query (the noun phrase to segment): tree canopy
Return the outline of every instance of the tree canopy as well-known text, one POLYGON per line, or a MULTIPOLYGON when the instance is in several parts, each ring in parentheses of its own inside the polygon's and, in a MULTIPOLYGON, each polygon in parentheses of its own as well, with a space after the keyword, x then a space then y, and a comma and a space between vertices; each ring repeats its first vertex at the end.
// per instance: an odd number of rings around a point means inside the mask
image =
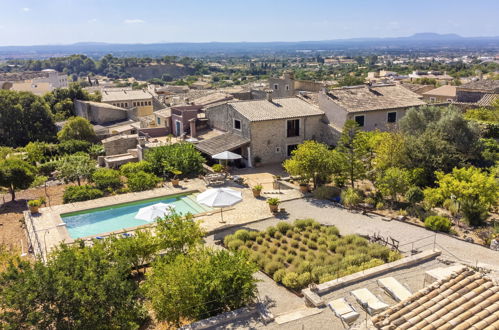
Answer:
POLYGON ((6 90, 0 90, 0 140, 2 144, 6 146, 17 147, 26 145, 29 141, 53 141, 56 133, 56 127, 52 115, 48 106, 44 100, 40 97, 28 92, 21 92, 6 90))
POLYGON ((31 165, 27 162, 16 158, 8 158, 10 159, 0 160, 0 186, 6 187, 9 191, 12 197, 13 202, 15 199, 15 194, 16 190, 23 189, 27 189, 31 185, 35 178, 37 171, 35 167, 31 165))
POLYGON ((82 117, 70 117, 63 127, 57 134, 57 138, 61 141, 76 140, 81 140, 85 141, 92 142, 96 141, 96 135, 92 124, 86 119, 82 117))
POLYGON ((333 174, 334 169, 333 166, 332 152, 329 150, 327 145, 313 141, 306 141, 299 145, 297 149, 293 150, 291 158, 285 161, 283 165, 287 172, 292 175, 300 176, 305 180, 313 180, 315 188, 319 185, 319 183, 327 181, 329 177, 333 174))

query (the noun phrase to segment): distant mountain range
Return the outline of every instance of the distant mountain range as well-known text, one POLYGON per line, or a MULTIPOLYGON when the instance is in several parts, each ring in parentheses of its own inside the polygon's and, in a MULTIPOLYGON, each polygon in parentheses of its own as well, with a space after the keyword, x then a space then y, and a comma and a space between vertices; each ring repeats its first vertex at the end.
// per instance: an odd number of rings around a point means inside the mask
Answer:
POLYGON ((120 44, 96 42, 82 42, 66 45, 4 46, 0 46, 0 58, 40 58, 54 56, 61 56, 73 54, 83 54, 96 57, 110 53, 116 56, 150 56, 173 55, 183 56, 256 55, 291 53, 310 51, 314 52, 323 51, 352 53, 370 51, 374 50, 388 52, 414 50, 412 51, 465 50, 499 50, 499 36, 491 37, 463 37, 455 34, 419 33, 406 37, 380 38, 358 38, 315 41, 283 42, 238 42, 174 43, 134 44, 120 44))

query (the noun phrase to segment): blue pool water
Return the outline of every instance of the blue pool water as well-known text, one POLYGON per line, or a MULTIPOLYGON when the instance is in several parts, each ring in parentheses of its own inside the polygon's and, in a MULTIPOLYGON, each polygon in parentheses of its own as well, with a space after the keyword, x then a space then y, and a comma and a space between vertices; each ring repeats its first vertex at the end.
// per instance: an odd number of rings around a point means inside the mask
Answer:
POLYGON ((70 236, 74 239, 115 231, 137 226, 148 224, 148 221, 138 220, 134 218, 140 208, 152 205, 158 203, 165 203, 174 205, 176 212, 184 214, 188 213, 197 214, 213 210, 196 202, 194 195, 177 195, 175 196, 167 196, 123 204, 119 204, 100 208, 87 210, 71 213, 61 214, 61 218, 65 223, 70 236))

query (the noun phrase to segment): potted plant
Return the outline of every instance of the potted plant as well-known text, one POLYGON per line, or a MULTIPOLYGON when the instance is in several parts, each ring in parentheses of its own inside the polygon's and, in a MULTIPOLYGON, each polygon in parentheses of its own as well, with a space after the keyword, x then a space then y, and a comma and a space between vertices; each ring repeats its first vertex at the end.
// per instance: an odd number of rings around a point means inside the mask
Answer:
POLYGON ((300 192, 305 193, 309 192, 309 186, 308 182, 304 181, 301 181, 299 185, 300 189, 300 192))
POLYGON ((29 211, 33 214, 38 213, 38 210, 39 208, 42 204, 40 200, 34 199, 36 200, 32 200, 28 201, 28 203, 29 211))
POLYGON ((260 197, 262 189, 263 189, 262 185, 258 184, 259 185, 256 185, 252 188, 253 196, 256 198, 260 197))
POLYGON ((225 169, 225 167, 223 165, 219 164, 214 164, 212 167, 213 171, 216 173, 220 173, 224 171, 225 169))
POLYGON ((270 210, 272 213, 276 213, 278 211, 278 207, 280 203, 280 200, 277 198, 270 198, 266 200, 270 208, 270 210))
POLYGON ((178 176, 182 174, 182 172, 174 168, 169 171, 174 175, 171 181, 173 186, 178 186, 180 181, 178 177, 178 176))
POLYGON ((254 163, 255 167, 259 167, 259 166, 261 162, 261 157, 259 156, 255 156, 254 159, 254 163))

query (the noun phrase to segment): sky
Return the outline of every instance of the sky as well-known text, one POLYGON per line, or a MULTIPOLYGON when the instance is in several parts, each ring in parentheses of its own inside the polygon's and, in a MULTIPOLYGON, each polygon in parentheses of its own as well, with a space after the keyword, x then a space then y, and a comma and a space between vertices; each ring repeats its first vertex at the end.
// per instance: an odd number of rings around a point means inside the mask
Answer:
POLYGON ((362 37, 390 37, 407 36, 420 32, 455 33, 464 36, 499 36, 499 0, 420 0, 416 1, 398 0, 241 0, 26 0, 0 0, 0 45, 69 44, 79 42, 140 43, 173 42, 248 41, 292 41, 325 40, 362 37))

